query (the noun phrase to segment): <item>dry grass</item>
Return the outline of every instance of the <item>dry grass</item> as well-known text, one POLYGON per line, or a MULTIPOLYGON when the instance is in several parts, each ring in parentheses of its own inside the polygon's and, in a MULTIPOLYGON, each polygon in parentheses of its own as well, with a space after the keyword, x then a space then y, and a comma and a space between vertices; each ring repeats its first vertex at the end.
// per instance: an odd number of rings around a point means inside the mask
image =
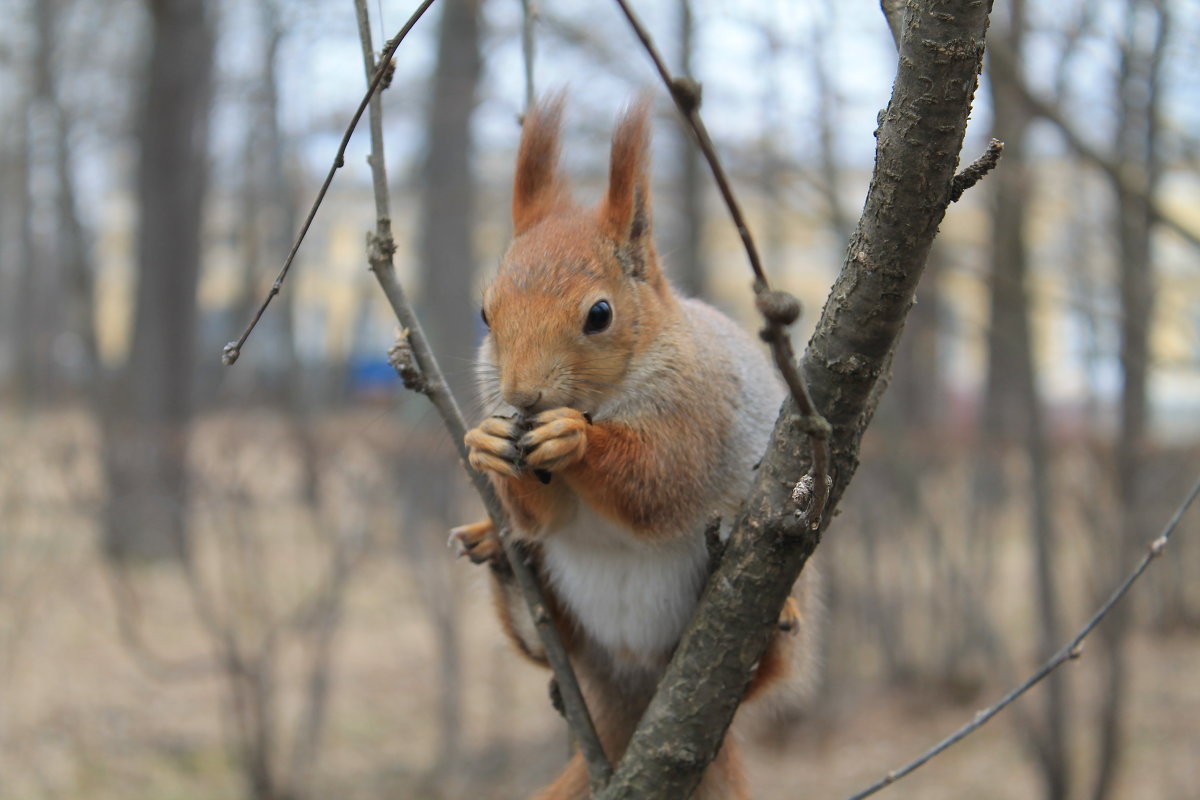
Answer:
MULTIPOLYGON (((404 494, 405 469, 432 470, 452 460, 447 451, 373 413, 325 420, 314 435, 319 481, 314 504, 303 502, 304 458, 285 423, 268 415, 205 420, 195 434, 196 499, 192 509, 202 575, 225 621, 250 643, 317 592, 336 536, 363 535, 370 546, 353 573, 335 649, 330 718, 310 791, 315 798, 521 798, 551 775, 566 753, 563 727, 545 700, 546 675, 515 658, 496 630, 482 573, 440 548, 442 522, 422 519, 421 498, 404 494), (438 694, 443 673, 430 598, 452 596, 464 646, 461 691, 464 737, 460 757, 438 771, 438 694)), ((228 747, 232 727, 226 681, 212 665, 213 643, 197 620, 192 597, 174 567, 141 567, 133 578, 145 641, 169 663, 201 664, 198 675, 155 677, 118 636, 114 584, 96 549, 104 487, 95 429, 82 414, 63 413, 0 419, 0 799, 185 800, 243 795, 245 786, 228 747)), ((912 756, 962 722, 1003 688, 988 674, 955 705, 946 686, 918 680, 898 689, 872 679, 874 655, 862 645, 862 663, 852 681, 834 681, 825 702, 800 725, 774 729, 769 742, 746 743, 756 798, 840 798, 912 756)), ((1129 749, 1117 796, 1124 798, 1193 798, 1200 781, 1200 637, 1186 632, 1163 636, 1142 632, 1135 637, 1129 749)), ((896 798, 1025 798, 1038 796, 1037 774, 1008 715, 882 796, 896 798)), ((279 648, 277 672, 279 751, 286 753, 303 697, 306 639, 295 635, 279 648)), ((1011 601, 1000 614, 1005 631, 1028 641, 1024 549, 1006 538, 996 579, 1011 601)), ((1086 731, 1095 713, 1099 676, 1084 663, 1068 667, 1078 728, 1086 731)), ((850 536, 855 517, 848 513, 838 536, 850 536)), ((1090 737, 1077 736, 1080 762, 1090 737)), ((831 547, 827 555, 850 554, 848 547, 831 547)), ((1024 646, 1017 663, 1029 665, 1024 646)), ((952 490, 932 484, 930 494, 952 490)))

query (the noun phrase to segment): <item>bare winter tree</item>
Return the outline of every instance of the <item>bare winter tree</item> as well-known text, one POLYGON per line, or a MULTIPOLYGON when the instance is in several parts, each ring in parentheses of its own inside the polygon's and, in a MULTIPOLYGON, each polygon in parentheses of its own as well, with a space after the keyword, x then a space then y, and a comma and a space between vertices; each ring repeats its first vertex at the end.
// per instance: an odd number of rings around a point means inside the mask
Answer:
POLYGON ((12 192, 10 211, 18 256, 13 260, 18 277, 14 287, 12 315, 18 335, 14 336, 17 388, 26 405, 61 397, 65 390, 76 390, 90 379, 96 364, 91 261, 84 229, 79 213, 75 170, 71 160, 70 140, 77 111, 64 101, 64 84, 71 76, 65 64, 64 19, 73 5, 63 0, 49 0, 32 5, 32 38, 28 52, 29 88, 11 127, 17 132, 9 144, 14 173, 6 185, 12 192))
POLYGON ((192 404, 192 375, 203 205, 207 180, 208 116, 213 68, 214 37, 207 6, 202 0, 147 0, 151 39, 137 135, 140 154, 138 181, 138 274, 132 342, 126 362, 107 394, 105 413, 106 461, 110 495, 104 526, 105 550, 115 558, 185 558, 187 553, 185 513, 187 480, 185 455, 192 404))
MULTIPOLYGON (((476 107, 482 66, 483 0, 442 3, 437 39, 437 58, 427 104, 425 159, 421 175, 421 207, 418 225, 418 258, 422 266, 424 319, 428 320, 430 337, 451 366, 445 376, 459 398, 475 397, 475 380, 471 365, 479 331, 475 309, 479 301, 474 282, 478 261, 474 240, 477 190, 471 120, 476 107)), ((458 764, 463 738, 461 701, 463 658, 458 594, 452 586, 453 572, 434 532, 461 507, 457 466, 451 458, 423 458, 400 463, 402 487, 410 522, 405 531, 406 547, 436 639, 441 673, 437 700, 439 737, 436 772, 444 776, 458 764)), ((438 446, 420 448, 423 455, 438 446)))
MULTIPOLYGON (((1151 241, 1155 221, 1151 205, 1162 175, 1160 132, 1161 74, 1170 25, 1169 4, 1144 0, 1126 0, 1123 27, 1117 43, 1120 54, 1116 88, 1118 119, 1112 148, 1129 184, 1114 180, 1114 228, 1117 232, 1117 273, 1121 307, 1120 346, 1121 373, 1120 418, 1115 457, 1115 492, 1120 504, 1120 520, 1112 552, 1115 557, 1106 572, 1113 575, 1138 545, 1129 532, 1145 528, 1144 476, 1148 455, 1148 383, 1154 278, 1151 241)), ((1100 727, 1101 732, 1093 800, 1104 800, 1111 796, 1126 733, 1125 709, 1128 692, 1127 637, 1131 623, 1129 607, 1122 606, 1103 630, 1107 671, 1100 727)))
MULTIPOLYGON (((1014 72, 995 68, 989 72, 993 110, 993 136, 1005 142, 1005 164, 993 178, 990 294, 991 298, 987 381, 983 413, 983 435, 988 442, 1019 443, 1029 461, 1029 528, 1039 611, 1038 647, 1041 657, 1048 657, 1061 642, 1062 626, 1057 581, 1055 526, 1052 517, 1052 479, 1044 416, 1038 390, 1029 310, 1028 249, 1026 231, 1031 179, 1026 160, 1026 143, 1031 116, 1014 85, 1014 72)), ((1061 800, 1071 793, 1067 698, 1064 675, 1060 673, 1049 678, 1044 704, 1029 738, 1039 766, 1046 798, 1061 800)), ((1026 24, 1024 0, 1014 0, 999 17, 991 35, 1020 63, 1026 24)), ((987 482, 998 486, 1004 479, 1000 460, 1005 448, 993 448, 987 482)))
MULTIPOLYGON (((257 72, 250 79, 247 101, 248 126, 243 144, 240 167, 238 234, 244 261, 243 280, 232 308, 237 318, 248 318, 275 265, 276 253, 285 252, 296 225, 295 191, 288 171, 289 139, 280 119, 280 52, 288 33, 289 22, 279 0, 256 0, 259 40, 257 72)), ((262 333, 272 357, 260 360, 255 374, 247 373, 246 377, 265 384, 271 399, 303 416, 305 395, 296 346, 291 294, 280 298, 280 312, 264 320, 262 333)))
POLYGON ((424 285, 423 302, 431 340, 447 357, 449 382, 460 398, 474 395, 474 378, 469 368, 479 333, 474 316, 466 317, 466 311, 479 303, 473 286, 478 260, 474 243, 476 190, 472 161, 474 151, 470 122, 476 106, 482 60, 480 48, 483 0, 467 0, 443 4, 438 36, 438 56, 429 95, 425 158, 421 178, 421 211, 418 225, 419 255, 424 285))

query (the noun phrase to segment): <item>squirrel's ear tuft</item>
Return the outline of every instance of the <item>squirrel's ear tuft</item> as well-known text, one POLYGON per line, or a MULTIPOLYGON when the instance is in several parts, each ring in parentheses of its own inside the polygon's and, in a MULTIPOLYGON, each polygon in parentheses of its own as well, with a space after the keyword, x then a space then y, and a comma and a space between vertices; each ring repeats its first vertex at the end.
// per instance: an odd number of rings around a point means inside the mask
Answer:
POLYGON ((519 235, 544 218, 555 209, 570 202, 568 191, 558 172, 561 120, 565 96, 560 92, 542 100, 527 111, 523 124, 514 180, 513 209, 514 235, 519 235))
POLYGON ((643 96, 625 114, 619 122, 613 137, 608 191, 600 210, 601 221, 608 233, 621 244, 630 258, 630 264, 634 277, 645 280, 652 277, 649 273, 657 269, 651 243, 651 215, 648 170, 649 128, 649 99, 643 96))

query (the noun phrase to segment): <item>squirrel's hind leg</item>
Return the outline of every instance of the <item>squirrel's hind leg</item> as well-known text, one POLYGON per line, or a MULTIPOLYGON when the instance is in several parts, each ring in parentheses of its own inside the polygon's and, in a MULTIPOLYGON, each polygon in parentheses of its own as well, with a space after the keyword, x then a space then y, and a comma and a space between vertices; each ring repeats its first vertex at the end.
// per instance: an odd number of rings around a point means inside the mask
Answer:
POLYGON ((481 521, 460 526, 451 529, 449 543, 459 548, 459 556, 465 556, 476 564, 487 563, 499 567, 503 566, 505 561, 504 553, 493 523, 489 517, 481 521))
POLYGON ((589 796, 589 781, 585 763, 581 754, 576 752, 556 779, 534 796, 534 800, 586 800, 589 796))
POLYGON ((792 642, 788 640, 797 634, 804 621, 798 604, 794 598, 789 596, 781 610, 777 623, 777 630, 773 633, 771 641, 761 660, 743 701, 753 699, 779 680, 787 676, 791 667, 791 656, 792 642))

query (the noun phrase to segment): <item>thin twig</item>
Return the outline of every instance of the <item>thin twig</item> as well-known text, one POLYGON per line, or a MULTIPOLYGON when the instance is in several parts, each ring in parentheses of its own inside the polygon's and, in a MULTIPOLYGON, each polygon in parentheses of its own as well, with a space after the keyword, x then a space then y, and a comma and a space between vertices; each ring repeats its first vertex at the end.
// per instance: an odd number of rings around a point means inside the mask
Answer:
POLYGON ((691 77, 673 77, 650 35, 625 0, 616 0, 645 49, 681 114, 690 127, 707 162, 741 240, 755 278, 756 305, 767 323, 760 335, 770 346, 775 361, 800 412, 798 423, 809 440, 812 453, 811 477, 812 491, 808 506, 801 512, 808 526, 815 529, 819 526, 828 498, 830 482, 829 424, 816 409, 801 373, 786 330, 800 316, 799 302, 788 293, 771 289, 755 243, 714 145, 700 116, 701 88, 691 77))
POLYGON ((625 0, 616 0, 654 64, 664 84, 696 137, 739 234, 756 279, 756 289, 770 287, 756 246, 726 174, 715 152, 715 148, 704 124, 698 113, 701 101, 701 90, 699 84, 689 77, 676 78, 672 76, 650 35, 625 0))
MULTIPOLYGON (((238 339, 225 345, 222 352, 222 363, 228 366, 236 362, 246 341, 260 320, 271 301, 280 291, 283 283, 338 169, 344 165, 345 152, 358 123, 372 98, 383 83, 391 77, 391 69, 381 69, 370 76, 368 89, 345 130, 334 160, 290 250, 279 273, 251 321, 238 339)), ((390 64, 393 55, 407 34, 429 7, 433 4, 434 0, 424 0, 393 39, 388 42, 380 58, 380 64, 390 64)))
MULTIPOLYGON (((567 719, 584 755, 592 787, 595 792, 608 781, 611 770, 557 629, 552 620, 540 585, 527 556, 510 537, 511 525, 507 514, 491 483, 480 473, 470 467, 465 442, 466 427, 456 401, 449 388, 417 318, 396 275, 392 258, 396 247, 392 235, 383 142, 381 103, 377 94, 370 98, 371 164, 378 226, 369 238, 368 255, 371 269, 402 327, 401 340, 393 350, 392 359, 407 347, 420 375, 413 383, 434 405, 458 450, 460 459, 492 520, 516 580, 526 600, 563 698, 567 719)), ((355 0, 366 75, 377 74, 365 0, 355 0)), ((382 58, 390 58, 390 51, 385 49, 382 58)))
POLYGON ((1027 679, 1009 692, 996 704, 977 713, 974 719, 909 763, 892 771, 872 785, 846 799, 860 800, 874 794, 911 773, 976 730, 1067 661, 1078 658, 1082 653, 1082 646, 1085 639, 1124 596, 1153 560, 1162 554, 1180 520, 1200 492, 1199 478, 1157 538, 1150 543, 1140 562, 1073 638, 1027 679))
POLYGON ((957 202, 964 193, 995 168, 1003 152, 1004 146, 1002 141, 992 138, 984 154, 969 166, 954 176, 951 187, 950 202, 957 202))

